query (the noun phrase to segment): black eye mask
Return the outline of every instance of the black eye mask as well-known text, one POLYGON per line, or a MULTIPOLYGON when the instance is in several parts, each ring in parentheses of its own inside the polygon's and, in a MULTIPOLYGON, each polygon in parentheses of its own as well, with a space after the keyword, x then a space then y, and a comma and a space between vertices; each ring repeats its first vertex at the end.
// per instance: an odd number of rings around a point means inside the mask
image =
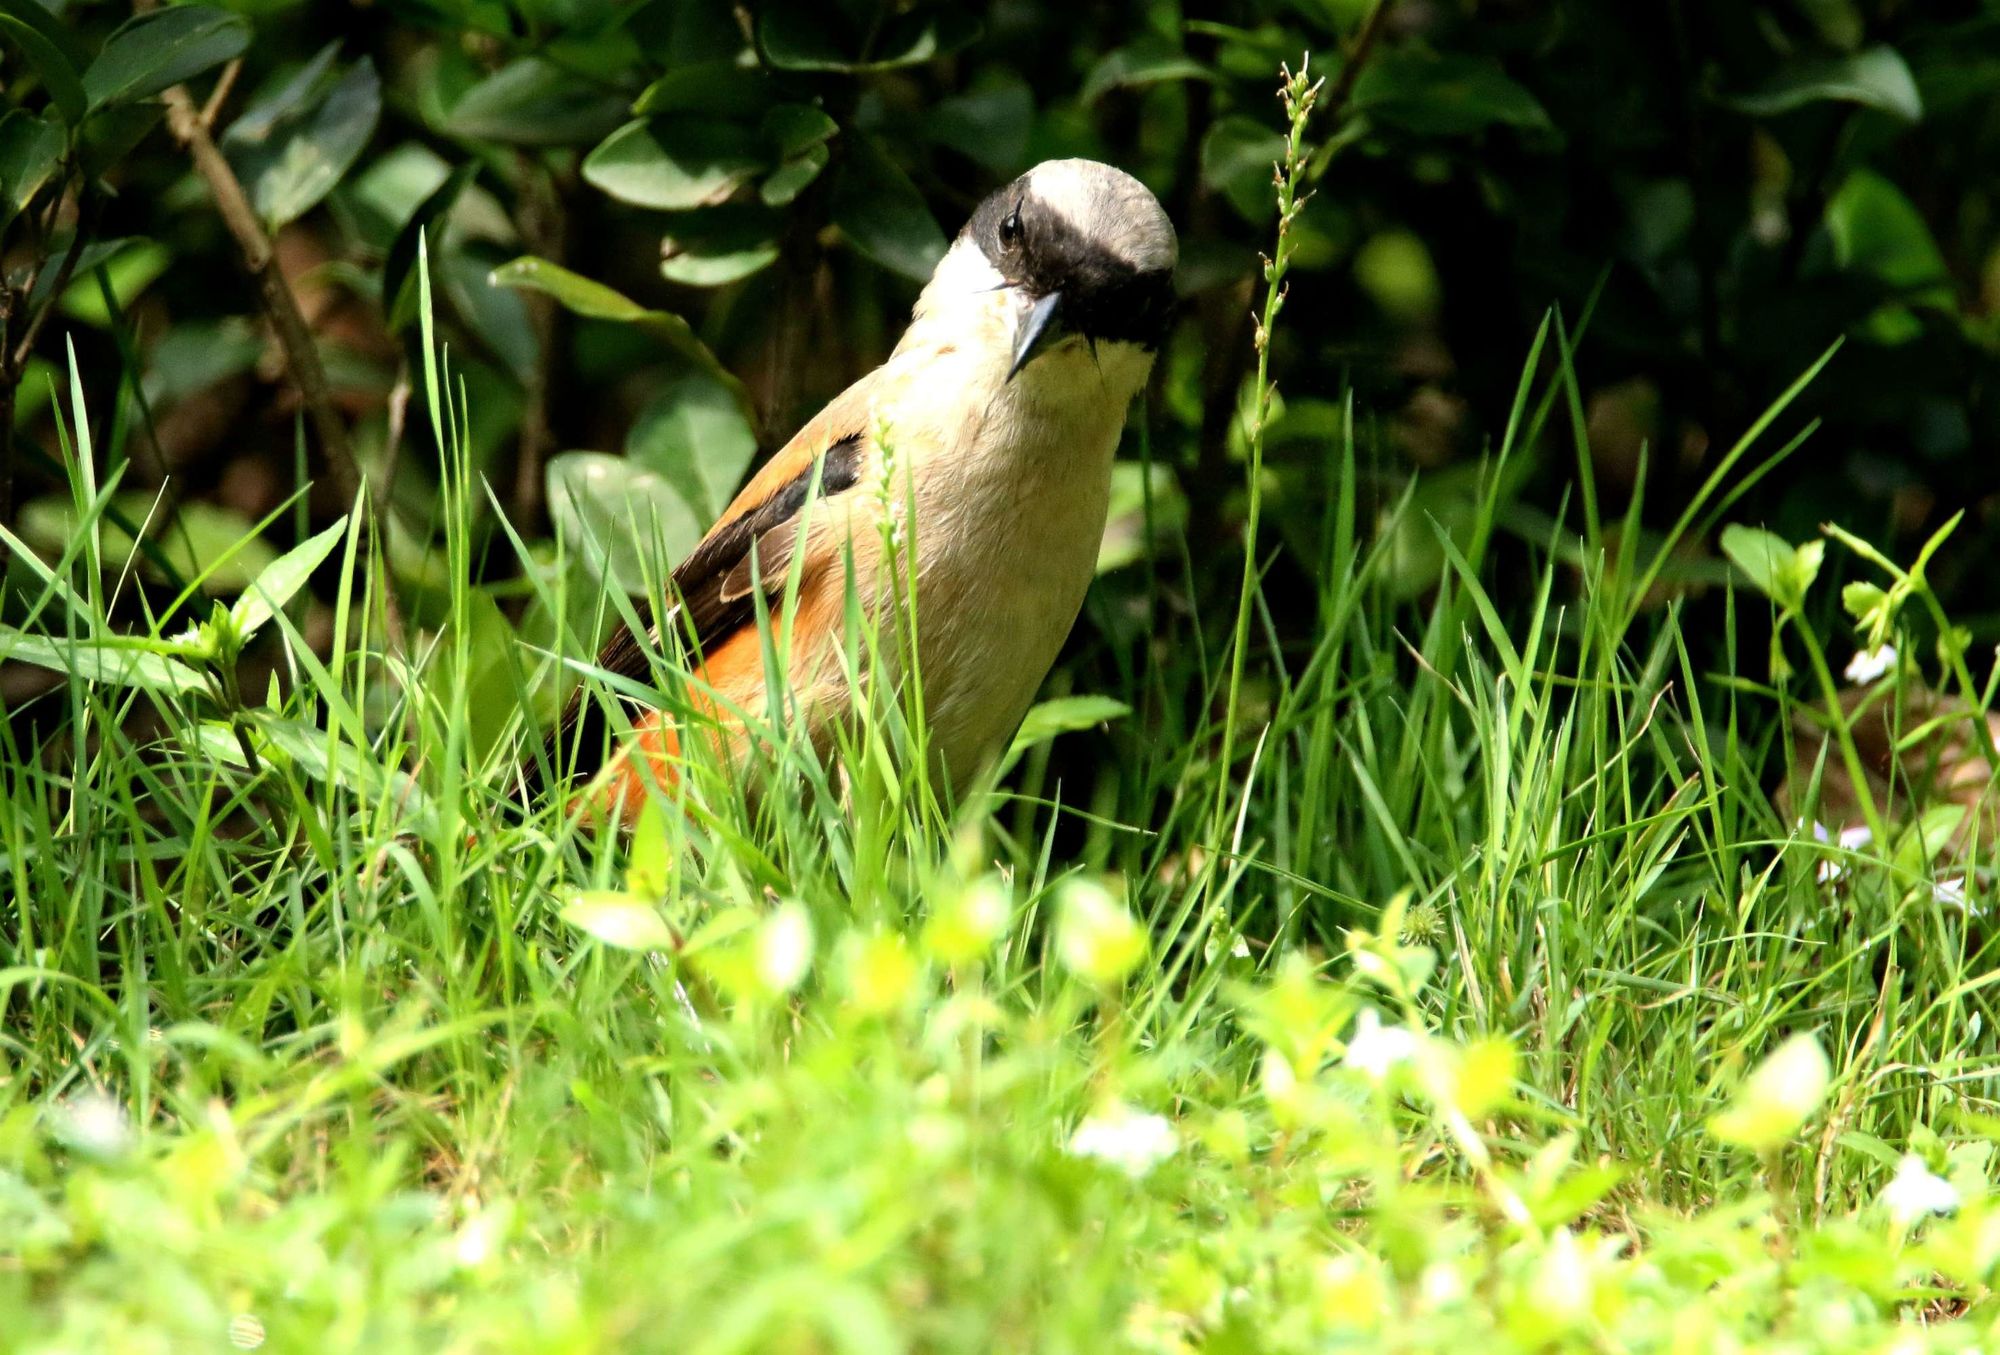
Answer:
POLYGON ((1067 328, 1094 341, 1125 341, 1153 351, 1162 343, 1172 320, 1175 302, 1170 269, 1141 270, 1080 230, 1065 217, 1040 203, 1025 191, 1024 181, 1017 181, 982 202, 965 229, 1005 280, 1040 298, 1060 291, 1067 328))

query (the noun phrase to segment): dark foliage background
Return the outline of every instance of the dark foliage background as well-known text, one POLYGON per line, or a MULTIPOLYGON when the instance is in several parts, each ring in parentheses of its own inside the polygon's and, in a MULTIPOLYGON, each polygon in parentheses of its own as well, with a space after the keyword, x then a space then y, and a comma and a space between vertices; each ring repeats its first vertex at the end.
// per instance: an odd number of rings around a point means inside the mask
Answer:
MULTIPOLYGON (((1966 506, 1944 584, 1979 637, 1994 640, 2000 276, 2000 5, 1988 0, 1660 0, 1459 0, 885 4, 872 0, 444 0, 169 7, 138 16, 109 4, 0 0, 0 224, 4 222, 8 520, 30 545, 59 550, 69 504, 50 392, 72 342, 108 464, 126 463, 124 513, 141 520, 167 471, 178 491, 180 527, 151 526, 153 580, 189 575, 270 514, 274 546, 341 509, 337 440, 387 496, 394 564, 421 625, 439 471, 412 382, 416 235, 426 226, 441 323, 465 382, 476 468, 543 559, 553 530, 582 545, 583 568, 629 584, 647 548, 683 552, 755 457, 892 346, 922 276, 980 195, 1044 157, 1087 154, 1126 166, 1156 189, 1183 233, 1185 310, 1135 438, 1078 662, 1131 672, 1145 643, 1176 644, 1233 590, 1257 249, 1269 247, 1277 65, 1307 50, 1330 82, 1310 205, 1273 366, 1287 399, 1269 461, 1274 633, 1308 631, 1342 397, 1355 392, 1366 502, 1390 503, 1423 471, 1395 561, 1411 595, 1437 579, 1441 556, 1427 522, 1459 524, 1549 306, 1576 340, 1589 451, 1580 463, 1563 422, 1518 464, 1516 541, 1538 544, 1586 465, 1607 520, 1643 491, 1642 522, 1662 524, 1755 414, 1839 336, 1849 342, 1799 408, 1824 424, 1735 511, 1798 539, 1831 516, 1898 549, 1966 506), (324 365, 324 384, 301 380, 172 111, 212 106, 214 139, 247 195, 324 365), (317 481, 307 512, 280 512, 304 477, 317 481), (655 542, 627 529, 637 504, 655 542)), ((554 622, 520 606, 515 552, 495 533, 485 566, 499 620, 547 641, 554 622)), ((1702 541, 1675 586, 1697 590, 1721 569, 1702 541)), ((256 566, 246 555, 206 581, 225 595, 256 566)), ((10 705, 48 678, 10 672, 10 705)))

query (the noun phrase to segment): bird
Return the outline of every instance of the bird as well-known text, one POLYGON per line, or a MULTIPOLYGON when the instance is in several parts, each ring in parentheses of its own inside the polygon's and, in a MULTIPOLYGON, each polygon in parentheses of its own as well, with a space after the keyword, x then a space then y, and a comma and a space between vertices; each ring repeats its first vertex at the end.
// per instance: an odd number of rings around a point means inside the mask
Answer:
POLYGON ((889 358, 833 399, 760 468, 673 573, 660 609, 639 607, 640 633, 621 624, 596 660, 602 672, 644 682, 669 631, 686 643, 694 682, 680 716, 639 706, 627 735, 613 739, 603 706, 580 686, 567 702, 543 755, 577 790, 568 803, 582 817, 632 825, 652 788, 677 793, 689 725, 699 722, 733 766, 741 762, 756 726, 773 712, 760 610, 783 643, 783 679, 815 750, 825 756, 860 701, 841 653, 851 598, 879 625, 888 599, 914 579, 914 649, 933 786, 957 796, 1006 749, 1074 625, 1093 575, 1107 512, 1114 452, 1175 315, 1176 230, 1155 195, 1129 172, 1089 159, 1042 162, 982 200, 937 264, 889 358))

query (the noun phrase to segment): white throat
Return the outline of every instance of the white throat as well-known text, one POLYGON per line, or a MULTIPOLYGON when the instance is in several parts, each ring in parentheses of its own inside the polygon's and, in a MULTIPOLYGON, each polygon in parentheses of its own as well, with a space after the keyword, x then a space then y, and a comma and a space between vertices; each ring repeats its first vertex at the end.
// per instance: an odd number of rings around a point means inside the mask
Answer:
POLYGON ((1010 382, 1004 379, 1026 311, 1017 294, 972 238, 962 236, 944 256, 916 303, 911 324, 898 345, 897 356, 948 351, 978 355, 998 369, 1001 388, 992 394, 1041 408, 1076 401, 1092 405, 1115 404, 1121 424, 1124 408, 1145 384, 1154 356, 1134 344, 1119 342, 1090 343, 1078 336, 1067 337, 1031 361, 1010 382))

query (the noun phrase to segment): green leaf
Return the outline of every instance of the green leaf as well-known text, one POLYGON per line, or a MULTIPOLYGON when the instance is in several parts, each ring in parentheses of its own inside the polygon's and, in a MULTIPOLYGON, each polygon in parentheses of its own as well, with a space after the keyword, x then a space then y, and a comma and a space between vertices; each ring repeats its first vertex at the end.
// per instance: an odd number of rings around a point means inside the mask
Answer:
POLYGON ((1497 124, 1545 131, 1553 125, 1537 99, 1489 59, 1461 54, 1437 54, 1409 46, 1377 54, 1356 80, 1351 101, 1354 109, 1417 134, 1449 136, 1475 133, 1497 124))
POLYGON ((1065 968, 1092 985, 1107 989, 1117 987, 1147 956, 1149 936, 1147 930, 1109 890, 1092 879, 1073 878, 1065 882, 1058 893, 1055 944, 1056 953, 1065 968))
POLYGON ((769 164, 752 132, 732 123, 680 116, 631 122, 611 134, 586 157, 582 172, 587 181, 619 201, 664 210, 683 210, 720 204, 769 164))
MULTIPOLYGON (((173 521, 158 521, 159 501, 151 493, 132 491, 115 495, 99 530, 103 560, 121 566, 135 558, 143 578, 171 583, 200 576, 204 589, 211 594, 236 595, 278 555, 255 531, 255 523, 237 510, 195 498, 184 502, 173 521), (147 539, 142 547, 120 523, 130 523, 147 539)), ((67 493, 57 492, 21 506, 18 525, 21 536, 47 559, 58 559, 75 535, 77 521, 74 502, 67 493)))
POLYGON ((1864 169, 1851 172, 1826 205, 1826 223, 1836 263, 1843 269, 1870 277, 1913 303, 1952 307, 1954 298, 1949 269, 1923 215, 1894 184, 1874 171, 1864 169))
POLYGON ((283 86, 253 105, 227 129, 221 146, 250 193, 259 215, 272 230, 305 215, 327 195, 354 164, 374 133, 381 109, 381 84, 372 62, 365 58, 336 77, 331 66, 338 44, 330 44, 283 86))
POLYGON ((948 246, 944 236, 918 188, 873 138, 853 137, 832 197, 831 218, 851 245, 877 265, 917 281, 926 281, 948 246))
POLYGON ((1867 582, 1855 581, 1845 585, 1842 590, 1842 607, 1859 623, 1873 624, 1887 612, 1888 594, 1878 586, 1867 582))
MULTIPOLYGON (((69 275, 73 278, 87 278, 100 266, 129 250, 153 243, 138 236, 115 236, 109 240, 86 240, 69 275)), ((49 264, 34 276, 34 286, 28 290, 28 310, 32 312, 44 304, 56 286, 56 276, 62 272, 62 256, 77 243, 73 232, 65 232, 48 243, 49 264)))
POLYGON ((1084 80, 1079 97, 1085 104, 1093 103, 1112 89, 1138 87, 1169 81, 1196 79, 1213 80, 1213 72, 1165 37, 1149 33, 1129 44, 1108 53, 1094 65, 1084 80))
POLYGON ((86 117, 87 98, 80 74, 87 60, 72 31, 36 0, 0 0, 0 34, 10 38, 19 46, 36 73, 40 75, 58 114, 73 128, 86 117))
POLYGON ((158 411, 227 379, 250 370, 264 351, 265 341, 244 316, 211 321, 186 320, 161 333, 147 352, 143 391, 158 411))
POLYGON ((79 166, 85 175, 101 177, 113 173, 164 120, 164 105, 154 100, 101 109, 88 114, 75 141, 79 166))
POLYGON ((79 73, 90 64, 90 52, 81 40, 76 27, 60 16, 66 4, 46 2, 42 0, 0 0, 0 14, 12 17, 18 24, 31 30, 56 51, 71 70, 79 73))
MULTIPOLYGON (((317 783, 350 790, 367 805, 392 805, 400 828, 406 832, 424 832, 435 808, 421 784, 407 773, 341 740, 330 750, 328 730, 317 725, 279 716, 267 709, 250 711, 251 727, 260 757, 280 764, 317 783)), ((235 727, 225 721, 205 720, 183 735, 184 743, 206 755, 238 768, 246 762, 235 727)))
POLYGON ((749 204, 734 204, 675 215, 662 239, 662 273, 668 280, 690 286, 718 287, 743 279, 774 263, 779 255, 777 218, 765 208, 749 204))
POLYGON ((207 691, 207 683, 197 671, 161 652, 172 642, 135 640, 69 642, 24 632, 0 625, 0 662, 21 662, 69 674, 86 683, 131 687, 167 694, 187 694, 207 691))
POLYGON ((674 934, 654 905, 642 898, 620 891, 595 890, 578 892, 562 910, 561 917, 564 922, 583 931, 600 943, 617 949, 642 952, 671 950, 674 944, 674 934))
POLYGON ((666 575, 699 541, 705 520, 697 518, 677 488, 662 476, 614 455, 588 451, 571 451, 552 457, 546 468, 547 503, 559 539, 596 579, 632 593, 642 593, 666 575))
POLYGON ((1274 214, 1273 165, 1284 157, 1286 138, 1262 122, 1243 115, 1231 115, 1218 119, 1205 134, 1200 153, 1201 179, 1206 186, 1222 194, 1237 212, 1251 222, 1262 223, 1274 214))
POLYGON ((633 103, 632 112, 642 118, 683 114, 746 120, 757 118, 771 103, 771 87, 767 76, 761 71, 745 68, 729 61, 710 61, 675 67, 648 86, 633 103))
POLYGON ((1470 1120, 1484 1119, 1512 1094, 1517 1072, 1517 1056, 1513 1044, 1503 1037, 1488 1037, 1467 1044, 1454 1051, 1450 1072, 1450 1092, 1452 1105, 1470 1120))
POLYGON ((759 200, 773 208, 782 207, 790 203, 823 172, 830 160, 830 151, 825 144, 809 146, 798 156, 788 159, 762 181, 758 191, 759 200))
POLYGON ((1843 51, 1851 51, 1859 46, 1864 35, 1865 21, 1854 0, 1798 0, 1797 8, 1814 27, 1824 42, 1843 51))
POLYGON ((522 256, 492 271, 490 279, 493 284, 538 292, 552 297, 573 313, 585 317, 624 323, 644 323, 666 314, 647 309, 607 285, 583 276, 550 261, 533 256, 522 256))
POLYGON ((771 107, 761 120, 760 130, 779 158, 791 158, 832 139, 839 131, 838 124, 818 107, 800 103, 783 103, 771 107))
POLYGON ((226 149, 233 143, 253 146, 269 142, 285 123, 310 111, 324 96, 338 58, 340 42, 336 40, 326 44, 285 80, 269 82, 254 95, 242 113, 235 118, 220 140, 226 149))
POLYGON ((1753 1071, 1728 1108, 1710 1120, 1710 1132, 1724 1142, 1760 1152, 1770 1152, 1790 1141, 1823 1102, 1831 1081, 1831 1067, 1823 1048, 1811 1034, 1800 1034, 1785 1041, 1753 1071))
POLYGON ((1052 699, 1036 704, 1026 714, 1010 745, 1004 764, 1010 766, 1027 751, 1062 734, 1093 728, 1101 724, 1124 718, 1132 712, 1130 706, 1113 698, 1100 695, 1074 695, 1052 699))
POLYGON ((1171 540, 1185 528, 1189 507, 1171 468, 1155 462, 1149 468, 1139 461, 1121 460, 1113 463, 1107 517, 1095 569, 1100 575, 1139 561, 1161 539, 1171 540))
POLYGON ((62 314, 96 328, 110 328, 112 317, 95 273, 101 268, 110 285, 113 297, 122 312, 168 269, 174 256, 166 246, 151 240, 131 242, 132 247, 118 251, 113 257, 95 263, 89 271, 79 268, 60 302, 62 314))
POLYGON ((350 529, 350 521, 343 519, 289 550, 262 570, 231 608, 231 617, 238 634, 244 640, 251 638, 306 584, 314 570, 330 556, 350 529))
POLYGON ((1720 540, 1723 551, 1755 588, 1786 610, 1794 610, 1803 603, 1805 590, 1816 576, 1823 553, 1823 542, 1815 541, 1796 548, 1782 538, 1766 530, 1731 523, 1723 529, 1720 540))
POLYGON ((416 265, 420 240, 428 233, 433 237, 442 234, 429 228, 442 222, 477 173, 478 163, 470 162, 457 168, 423 200, 399 230, 384 265, 383 276, 384 309, 392 332, 405 328, 417 318, 419 289, 416 265))
POLYGON ((62 131, 56 124, 16 108, 0 118, 0 230, 4 228, 52 178, 61 160, 64 144, 62 131))
POLYGON ((631 894, 654 899, 665 898, 672 886, 675 863, 667 830, 666 810, 660 797, 648 797, 633 827, 626 876, 626 885, 631 894))
POLYGON ((534 146, 574 145, 596 142, 619 125, 626 106, 622 98, 536 57, 523 57, 508 64, 470 88, 453 107, 443 127, 449 134, 470 140, 534 146))
MULTIPOLYGON (((358 240, 372 253, 385 256, 394 246, 400 230, 431 194, 449 180, 453 166, 424 145, 407 143, 365 157, 359 170, 351 175, 338 194, 343 216, 351 216, 358 240)), ((483 239, 505 244, 518 236, 509 214, 492 194, 474 184, 467 186, 448 213, 449 230, 442 232, 444 241, 483 239)))
POLYGON ((1839 57, 1801 59, 1790 63, 1757 90, 1728 100, 1732 106, 1757 116, 1773 116, 1818 102, 1848 102, 1875 109, 1912 123, 1921 119, 1924 110, 1918 86, 1904 58, 1894 47, 1878 46, 1839 57))
POLYGON ((925 122, 931 137, 937 144, 949 147, 999 174, 1010 174, 1023 167, 1036 111, 1031 87, 1017 77, 1009 76, 936 103, 925 122))
POLYGON ((757 442, 749 420, 731 391, 703 375, 691 375, 672 382, 655 394, 636 419, 625 447, 631 464, 656 473, 677 489, 697 521, 712 522, 729 503, 756 453, 757 442))
POLYGON ((464 735, 468 749, 475 760, 488 757, 506 734, 526 693, 521 667, 521 638, 488 588, 473 587, 466 592, 462 615, 463 651, 449 645, 440 647, 434 679, 438 690, 455 691, 462 687, 465 694, 464 735))
POLYGON ((475 342, 495 358, 523 389, 532 381, 540 360, 541 340, 524 299, 516 290, 493 287, 491 277, 493 258, 483 251, 462 248, 438 251, 431 262, 434 296, 441 286, 457 315, 467 325, 475 342))
POLYGON ((757 41, 767 63, 775 69, 817 71, 877 71, 926 62, 965 48, 980 35, 978 20, 958 4, 936 4, 883 15, 875 5, 862 6, 858 21, 841 6, 813 0, 774 0, 759 7, 757 41))
POLYGON ((1899 872, 1911 875, 1921 875, 1950 847, 1961 830, 1969 810, 1965 804, 1947 803, 1930 807, 1898 835, 1890 855, 1892 864, 1899 872))
POLYGON ((251 30, 244 20, 225 11, 197 5, 174 5, 132 18, 116 30, 83 75, 83 89, 92 110, 143 100, 242 54, 248 45, 251 30))
POLYGON ((543 259, 524 255, 492 271, 488 279, 493 285, 529 290, 549 295, 570 312, 579 316, 635 326, 659 339, 720 385, 746 422, 754 418, 754 407, 741 382, 727 370, 682 316, 643 307, 612 288, 543 259))

